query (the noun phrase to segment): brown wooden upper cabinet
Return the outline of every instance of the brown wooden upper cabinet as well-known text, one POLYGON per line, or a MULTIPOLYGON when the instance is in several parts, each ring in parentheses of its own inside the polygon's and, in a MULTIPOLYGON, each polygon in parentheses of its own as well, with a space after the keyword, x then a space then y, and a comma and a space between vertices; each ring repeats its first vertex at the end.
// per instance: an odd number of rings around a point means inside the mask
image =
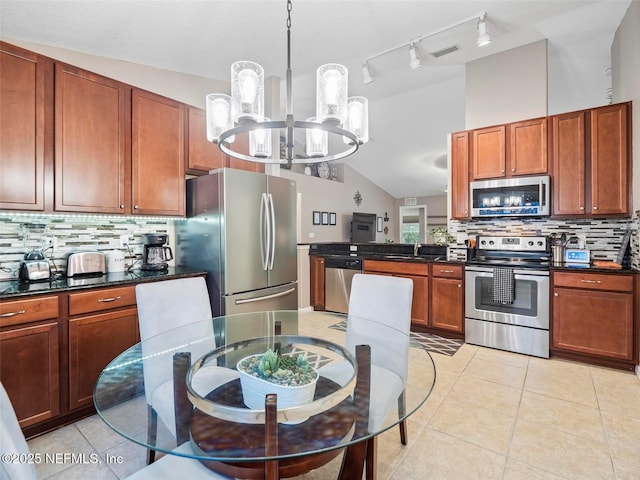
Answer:
MULTIPOLYGON (((187 110, 186 135, 186 156, 187 168, 186 173, 196 175, 208 174, 210 170, 225 167, 264 173, 264 163, 252 162, 231 157, 220 150, 217 144, 209 142, 206 137, 206 111, 188 105, 187 110)), ((241 153, 249 154, 248 134, 238 134, 231 148, 241 153)))
POLYGON ((508 177, 522 175, 544 174, 548 172, 547 149, 547 117, 485 128, 472 130, 472 147, 471 174, 473 180, 508 177))
POLYGON ((469 210, 470 206, 469 175, 469 131, 453 133, 451 139, 451 191, 452 205, 451 216, 455 219, 464 219, 469 218, 470 214, 469 210))
POLYGON ((630 215, 630 199, 629 178, 630 162, 628 156, 630 150, 628 129, 630 108, 628 102, 604 107, 558 115, 551 117, 552 125, 553 203, 552 215, 557 216, 575 216, 586 215, 593 216, 630 215))
POLYGON ((625 103, 594 109, 590 111, 591 165, 591 214, 596 215, 613 215, 618 214, 627 215, 630 211, 630 200, 629 177, 630 164, 628 156, 629 148, 628 116, 629 106, 625 103))
POLYGON ((50 68, 51 61, 32 52, 0 42, 0 123, 2 127, 0 146, 0 209, 43 211, 45 207, 44 198, 45 154, 45 70, 50 68))
POLYGON ((226 154, 223 153, 216 144, 209 142, 206 137, 206 113, 204 110, 189 106, 187 110, 186 137, 186 151, 185 156, 187 163, 187 174, 207 174, 210 170, 225 167, 228 161, 226 154))
POLYGON ((145 91, 133 88, 132 93, 132 126, 132 192, 133 214, 152 215, 172 215, 185 216, 184 139, 184 105, 179 102, 145 91))
POLYGON ((506 126, 500 126, 478 129, 472 131, 472 141, 471 174, 473 180, 504 177, 505 176, 506 152, 506 126))
POLYGON ((55 63, 55 211, 119 214, 130 212, 129 178, 130 174, 128 147, 129 129, 129 90, 125 84, 65 64, 55 63))

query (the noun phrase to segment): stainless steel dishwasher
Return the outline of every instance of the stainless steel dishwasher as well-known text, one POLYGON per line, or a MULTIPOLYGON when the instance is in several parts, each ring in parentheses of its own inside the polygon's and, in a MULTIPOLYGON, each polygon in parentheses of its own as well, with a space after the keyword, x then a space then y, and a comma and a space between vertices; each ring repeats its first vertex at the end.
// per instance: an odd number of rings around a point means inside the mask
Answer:
POLYGON ((363 259, 359 257, 347 256, 329 256, 325 258, 325 310, 342 313, 348 313, 348 306, 351 287, 351 282, 354 275, 362 272, 363 259))

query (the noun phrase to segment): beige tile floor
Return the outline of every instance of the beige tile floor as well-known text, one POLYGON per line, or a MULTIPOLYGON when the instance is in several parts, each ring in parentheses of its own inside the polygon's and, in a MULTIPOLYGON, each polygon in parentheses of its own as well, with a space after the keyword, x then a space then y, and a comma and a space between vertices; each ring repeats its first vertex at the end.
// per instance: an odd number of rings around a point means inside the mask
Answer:
MULTIPOLYGON (((409 443, 405 448, 400 444, 397 428, 379 436, 379 478, 407 480, 438 479, 581 479, 640 479, 640 381, 635 374, 554 359, 544 360, 465 344, 453 357, 433 354, 437 370, 436 387, 425 405, 408 420, 409 443)), ((81 465, 64 464, 37 466, 40 479, 120 479, 144 466, 145 450, 109 430, 99 417, 94 416, 29 441, 31 452, 51 452, 97 453, 102 460, 107 454, 124 458, 121 464, 81 465)), ((335 479, 339 466, 339 459, 300 478, 307 480, 335 479)))

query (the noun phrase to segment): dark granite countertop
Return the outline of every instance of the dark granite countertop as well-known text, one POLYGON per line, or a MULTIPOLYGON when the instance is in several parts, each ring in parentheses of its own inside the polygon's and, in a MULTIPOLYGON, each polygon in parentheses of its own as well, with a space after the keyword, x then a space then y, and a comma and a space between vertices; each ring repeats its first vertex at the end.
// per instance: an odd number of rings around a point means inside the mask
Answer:
POLYGON ((447 261, 447 250, 446 246, 429 245, 421 245, 418 249, 418 256, 413 254, 414 246, 411 244, 402 244, 386 243, 382 244, 368 243, 315 243, 310 245, 309 254, 326 257, 335 256, 355 256, 366 259, 392 261, 424 263, 429 262, 440 262, 464 264, 464 262, 451 261, 447 261))
POLYGON ((165 271, 150 271, 134 270, 130 272, 109 273, 97 276, 77 277, 71 277, 59 276, 46 281, 28 282, 23 282, 16 280, 0 281, 0 299, 10 299, 33 295, 55 293, 100 287, 111 287, 121 285, 132 284, 149 281, 156 281, 162 279, 171 279, 203 275, 207 272, 180 267, 171 267, 165 271))
POLYGON ((630 267, 624 267, 620 269, 608 268, 592 265, 594 264, 566 264, 555 264, 551 265, 550 270, 553 272, 565 272, 578 273, 582 272, 595 273, 620 274, 635 274, 639 271, 630 267))

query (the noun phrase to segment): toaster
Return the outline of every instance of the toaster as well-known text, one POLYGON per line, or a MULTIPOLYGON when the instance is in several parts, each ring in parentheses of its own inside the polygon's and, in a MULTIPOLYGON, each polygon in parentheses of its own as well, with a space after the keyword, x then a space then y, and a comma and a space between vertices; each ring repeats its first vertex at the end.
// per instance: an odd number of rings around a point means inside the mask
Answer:
POLYGON ((75 252, 68 255, 67 262, 67 277, 72 277, 77 275, 98 274, 102 274, 106 273, 106 263, 104 254, 96 251, 97 252, 75 252))
POLYGON ((49 262, 45 260, 25 260, 21 262, 19 272, 19 279, 22 281, 30 281, 47 280, 50 278, 51 274, 49 262))

